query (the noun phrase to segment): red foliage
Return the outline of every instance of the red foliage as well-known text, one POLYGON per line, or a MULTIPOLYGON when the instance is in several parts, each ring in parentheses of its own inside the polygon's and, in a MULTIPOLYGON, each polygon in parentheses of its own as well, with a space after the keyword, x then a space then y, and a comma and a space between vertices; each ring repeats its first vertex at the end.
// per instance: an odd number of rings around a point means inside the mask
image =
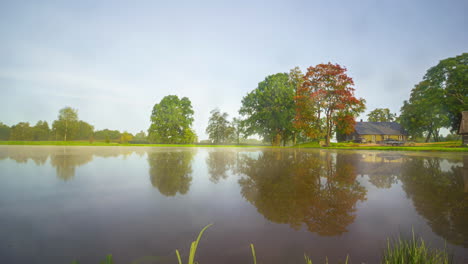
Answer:
POLYGON ((320 64, 314 67, 309 67, 305 76, 303 84, 299 87, 295 98, 296 106, 295 127, 305 132, 306 136, 318 138, 325 136, 328 146, 332 132, 335 128, 342 133, 351 133, 354 129, 354 119, 356 115, 364 110, 364 99, 359 99, 354 96, 353 80, 346 73, 346 68, 336 64, 327 63, 329 64, 320 64))

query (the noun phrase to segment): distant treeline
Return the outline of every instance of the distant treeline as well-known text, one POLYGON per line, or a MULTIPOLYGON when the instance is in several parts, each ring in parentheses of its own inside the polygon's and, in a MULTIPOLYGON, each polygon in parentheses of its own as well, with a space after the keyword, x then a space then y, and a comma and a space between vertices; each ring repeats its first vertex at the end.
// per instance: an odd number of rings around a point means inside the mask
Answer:
MULTIPOLYGON (((356 97, 353 79, 347 75, 347 69, 337 64, 327 63, 309 67, 304 74, 298 66, 285 73, 277 73, 268 76, 242 99, 239 116, 229 120, 228 114, 216 108, 211 113, 206 130, 211 144, 228 144, 245 142, 245 138, 254 135, 261 137, 263 141, 276 145, 294 144, 307 141, 322 141, 329 146, 331 138, 337 134, 342 135, 353 133, 357 117, 365 110, 365 99, 356 97)), ((368 113, 368 120, 374 122, 398 122, 404 127, 412 140, 424 137, 426 142, 430 140, 439 141, 443 139, 440 135, 440 128, 450 128, 452 132, 456 132, 460 124, 462 111, 468 111, 468 52, 459 56, 445 59, 429 69, 421 82, 411 90, 410 98, 404 101, 398 117, 387 108, 377 108, 368 113)), ((151 115, 151 123, 146 134, 143 130, 134 136, 130 133, 107 129, 95 131, 93 126, 84 121, 78 119, 78 111, 70 107, 61 108, 57 119, 50 125, 45 121, 39 121, 33 126, 26 122, 21 122, 10 127, 0 122, 0 140, 83 140, 117 141, 123 143, 131 142, 136 143, 189 144, 199 142, 198 137, 192 127, 194 113, 191 102, 187 97, 180 98, 175 95, 168 95, 154 105, 151 115)))
POLYGON ((142 141, 142 143, 146 143, 146 133, 142 131, 134 135, 126 131, 122 132, 115 130, 104 129, 95 131, 93 126, 86 122, 78 119, 78 111, 70 107, 65 107, 59 111, 58 117, 50 127, 47 121, 39 121, 32 127, 29 122, 20 122, 17 124, 10 127, 0 122, 0 140, 23 141, 43 141, 54 140, 52 141, 88 140, 91 142, 95 140, 110 142, 116 142, 127 143, 131 141, 142 141))

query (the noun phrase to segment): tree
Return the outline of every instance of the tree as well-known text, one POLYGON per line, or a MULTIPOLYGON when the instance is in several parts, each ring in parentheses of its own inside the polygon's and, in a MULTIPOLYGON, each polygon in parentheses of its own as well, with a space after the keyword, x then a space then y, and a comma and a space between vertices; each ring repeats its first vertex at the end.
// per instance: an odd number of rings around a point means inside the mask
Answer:
POLYGON ((50 135, 50 129, 47 122, 45 121, 38 121, 34 127, 32 128, 33 130, 33 140, 40 141, 44 141, 49 139, 50 135))
POLYGON ((70 107, 64 107, 59 111, 58 120, 53 121, 53 129, 55 132, 57 137, 63 138, 64 141, 71 140, 76 133, 78 128, 78 111, 70 107))
POLYGON ((280 145, 282 140, 285 143, 292 134, 293 128, 292 122, 294 117, 294 87, 289 81, 289 76, 285 73, 278 73, 267 77, 266 76, 265 80, 259 83, 257 88, 249 93, 242 100, 242 105, 239 113, 244 117, 243 122, 245 129, 245 135, 259 134, 265 141, 269 141, 274 145, 280 145))
POLYGON ((79 121, 78 121, 76 137, 76 139, 83 140, 87 140, 93 137, 94 135, 94 127, 86 122, 81 120, 79 121))
POLYGON ((33 140, 33 130, 29 123, 27 122, 21 122, 11 127, 10 136, 10 140, 26 141, 30 141, 33 140))
POLYGON ((243 138, 244 131, 243 122, 241 118, 238 118, 234 117, 231 123, 232 124, 234 141, 235 142, 238 144, 240 144, 240 139, 243 138))
POLYGON ((134 139, 139 141, 143 141, 147 139, 146 133, 143 131, 141 131, 135 135, 134 139))
POLYGON ((1 122, 0 123, 0 140, 4 140, 5 141, 9 140, 10 136, 11 129, 10 127, 6 125, 1 122))
MULTIPOLYGON (((300 68, 296 66, 296 67, 290 70, 289 76, 289 80, 290 84, 294 87, 295 100, 296 100, 298 93, 298 91, 304 82, 304 75, 300 69, 300 68)), ((298 135, 301 131, 294 126, 293 127, 293 145, 296 145, 298 135)))
POLYGON ((128 131, 124 131, 121 135, 120 140, 121 143, 126 144, 133 139, 133 135, 132 134, 127 132, 128 131))
POLYGON ((94 133, 94 137, 98 140, 119 140, 121 135, 120 131, 116 130, 113 130, 106 129, 102 130, 99 130, 94 133))
POLYGON ((296 106, 295 127, 305 133, 308 137, 316 139, 325 137, 326 145, 329 146, 332 134, 336 131, 342 134, 350 134, 354 129, 355 121, 355 117, 365 109, 365 100, 354 96, 353 80, 346 75, 346 69, 337 64, 320 64, 314 67, 309 67, 305 76, 305 80, 297 92, 296 101, 296 106))
POLYGON ((442 90, 442 98, 441 102, 449 120, 449 126, 452 131, 457 131, 461 120, 461 111, 468 111, 468 53, 463 53, 463 54, 452 58, 448 58, 441 61, 435 66, 429 69, 423 79, 423 81, 428 81, 429 89, 442 90))
POLYGON ((180 99, 175 95, 169 95, 162 99, 159 104, 155 104, 152 111, 150 128, 148 130, 148 136, 151 142, 156 143, 167 143, 171 144, 192 143, 197 141, 195 132, 191 128, 193 121, 193 116, 194 112, 190 101, 186 96, 180 99))
POLYGON ((227 119, 229 114, 225 113, 221 113, 219 109, 215 109, 210 112, 211 114, 208 125, 206 129, 206 133, 208 134, 210 140, 215 144, 225 143, 232 137, 231 135, 235 132, 231 129, 229 121, 227 119))
POLYGON ((371 122, 392 122, 396 120, 396 114, 389 112, 391 111, 387 108, 377 108, 373 110, 367 115, 368 117, 368 121, 371 122))
POLYGON ((444 99, 442 89, 432 89, 429 81, 422 81, 412 89, 409 101, 405 100, 401 109, 400 122, 410 135, 414 137, 426 135, 426 143, 432 137, 435 141, 439 141, 439 132, 441 128, 450 126, 450 121, 446 113, 443 101, 444 99))
POLYGON ((468 110, 468 52, 453 58, 448 58, 439 62, 438 64, 427 71, 422 81, 415 86, 412 90, 409 100, 405 101, 401 109, 401 123, 408 131, 413 136, 426 135, 426 143, 431 137, 436 141, 440 141, 439 130, 444 127, 450 127, 453 133, 458 129, 461 119, 461 113, 468 110))

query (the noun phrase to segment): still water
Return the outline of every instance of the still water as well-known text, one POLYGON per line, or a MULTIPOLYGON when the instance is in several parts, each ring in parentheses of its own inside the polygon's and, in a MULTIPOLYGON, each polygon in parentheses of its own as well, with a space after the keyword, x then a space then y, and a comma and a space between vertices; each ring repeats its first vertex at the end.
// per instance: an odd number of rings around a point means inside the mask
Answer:
POLYGON ((190 244, 206 224, 215 224, 205 232, 197 252, 199 263, 252 263, 249 243, 255 244, 258 261, 262 263, 304 263, 303 256, 307 253, 315 263, 324 263, 325 257, 333 264, 345 259, 348 254, 352 263, 378 263, 388 237, 409 236, 412 229, 434 247, 446 247, 454 253, 457 263, 468 263, 468 154, 284 149, 236 148, 63 147, 23 146, 0 146, 0 263, 68 263, 76 259, 83 263, 96 263, 111 252, 117 263, 176 263, 175 249, 179 249, 185 259, 190 244))

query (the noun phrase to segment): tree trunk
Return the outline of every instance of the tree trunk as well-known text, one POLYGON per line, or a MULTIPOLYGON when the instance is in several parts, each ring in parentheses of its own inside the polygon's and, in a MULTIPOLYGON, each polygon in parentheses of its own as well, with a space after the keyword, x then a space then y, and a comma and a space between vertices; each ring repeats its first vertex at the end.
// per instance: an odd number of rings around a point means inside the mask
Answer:
POLYGON ((68 123, 66 120, 65 125, 67 126, 65 126, 64 141, 67 141, 68 125, 68 123))
POLYGON ((431 132, 430 130, 426 138, 425 142, 427 143, 429 140, 432 134, 432 130, 431 132))
POLYGON ((327 119, 326 136, 326 141, 325 143, 326 147, 329 147, 330 145, 331 129, 331 126, 328 115, 327 114, 327 119))

